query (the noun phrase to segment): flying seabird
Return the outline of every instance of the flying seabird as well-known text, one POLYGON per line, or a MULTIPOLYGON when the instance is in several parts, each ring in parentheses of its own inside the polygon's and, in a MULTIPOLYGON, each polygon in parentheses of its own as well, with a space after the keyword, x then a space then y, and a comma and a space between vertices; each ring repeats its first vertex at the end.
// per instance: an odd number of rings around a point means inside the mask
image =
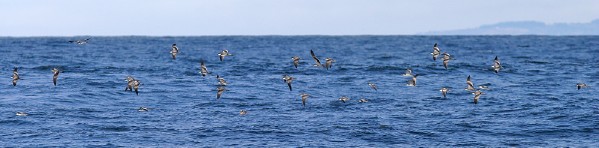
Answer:
POLYGON ((133 88, 135 91, 136 95, 139 95, 138 92, 139 85, 141 84, 139 80, 134 80, 133 83, 133 88))
POLYGON ((286 75, 284 75, 283 78, 284 82, 286 82, 290 90, 291 91, 292 91, 292 87, 291 84, 294 79, 293 77, 286 75))
POLYGON ((150 110, 150 108, 144 107, 139 107, 138 110, 140 112, 145 112, 150 110))
POLYGON ((200 62, 201 66, 201 71, 200 72, 203 77, 207 75, 208 73, 208 71, 204 63, 204 61, 202 61, 200 62))
POLYGON ((479 90, 476 91, 472 93, 472 94, 476 95, 474 97, 474 102, 476 105, 480 97, 483 93, 479 90))
POLYGON ((407 85, 408 86, 416 86, 417 78, 418 74, 415 75, 414 74, 411 80, 408 80, 407 85))
POLYGON ((437 61, 436 60, 437 56, 441 55, 440 54, 440 49, 438 47, 437 43, 435 43, 433 48, 433 52, 431 53, 433 57, 433 60, 437 61))
POLYGON ((496 56, 494 60, 494 63, 492 67, 494 69, 495 73, 498 73, 501 68, 501 64, 497 56, 496 56))
POLYGON ((313 65, 319 67, 323 65, 321 63, 314 53, 313 50, 310 50, 311 56, 312 56, 316 63, 317 64, 313 65))
POLYGON ((405 74, 402 75, 404 76, 412 76, 412 71, 409 67, 407 70, 406 68, 405 74))
POLYGON ((361 103, 365 103, 369 101, 368 100, 364 98, 362 98, 358 101, 361 103))
POLYGON ((238 114, 242 115, 242 116, 247 114, 247 111, 245 110, 240 110, 240 113, 238 114))
POLYGON ((13 86, 16 86, 17 82, 20 78, 18 72, 18 68, 15 67, 13 70, 13 76, 10 78, 12 78, 12 82, 13 86))
POLYGON ((223 50, 219 53, 218 54, 221 62, 222 61, 223 61, 225 56, 229 56, 232 54, 229 54, 229 51, 225 49, 226 50, 223 50))
POLYGON ((325 66, 328 71, 329 67, 330 69, 332 65, 332 62, 336 61, 331 58, 326 58, 325 61, 325 66))
POLYGON ((376 84, 369 82, 368 81, 368 85, 373 89, 376 91, 377 91, 377 88, 376 84))
POLYGON ((57 68, 53 68, 52 70, 53 74, 53 83, 56 87, 57 83, 57 79, 60 72, 57 68))
POLYGON ((476 89, 472 86, 474 86, 471 80, 471 79, 470 75, 469 75, 466 82, 467 82, 467 88, 465 90, 473 91, 476 89))
POLYGON ((175 45, 177 44, 172 44, 172 50, 170 52, 172 56, 173 59, 176 59, 176 55, 178 54, 179 50, 177 46, 175 45))
POLYGON ((309 96, 309 94, 303 93, 301 94, 302 104, 305 108, 305 106, 306 102, 309 96))
POLYGON ((217 88, 217 99, 221 99, 220 98, 222 94, 226 89, 224 87, 220 86, 217 88))
POLYGON ((444 98, 446 98, 446 95, 449 90, 450 89, 444 87, 439 90, 441 91, 444 98))
POLYGON ((578 83, 577 85, 577 89, 580 90, 582 88, 584 88, 588 86, 584 83, 578 83))
POLYGON ((220 85, 224 86, 228 85, 227 84, 226 80, 218 75, 217 76, 217 80, 218 80, 220 85))
POLYGON ((23 112, 16 112, 16 116, 27 116, 28 114, 29 113, 23 112))
POLYGON ((125 91, 130 90, 128 91, 133 91, 132 87, 133 87, 135 79, 131 76, 128 76, 125 81, 127 82, 127 86, 125 90, 125 91))
POLYGON ((345 96, 343 96, 341 97, 337 100, 343 101, 341 102, 345 103, 349 100, 351 99, 345 96))
POLYGON ((443 55, 444 55, 443 60, 443 64, 446 70, 448 67, 448 63, 450 59, 450 55, 448 53, 444 52, 443 55))
POLYGON ((298 56, 294 56, 293 58, 292 56, 293 63, 296 69, 297 69, 297 66, 298 68, 300 58, 298 56))
POLYGON ((86 44, 90 38, 86 38, 88 39, 80 40, 75 40, 67 41, 71 43, 77 43, 75 44, 81 45, 86 44))

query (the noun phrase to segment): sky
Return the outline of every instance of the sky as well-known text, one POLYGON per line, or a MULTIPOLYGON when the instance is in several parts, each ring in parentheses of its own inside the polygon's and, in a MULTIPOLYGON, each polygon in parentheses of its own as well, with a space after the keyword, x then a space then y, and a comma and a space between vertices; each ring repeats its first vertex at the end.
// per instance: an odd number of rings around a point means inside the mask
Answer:
POLYGON ((512 21, 538 21, 548 23, 585 23, 599 18, 599 1, 595 0, 430 0, 263 0, 102 0, 54 0, 50 1, 28 0, 0 0, 0 36, 79 36, 83 35, 106 36, 140 35, 155 36, 191 36, 214 35, 407 35, 425 32, 473 28, 483 25, 512 21))

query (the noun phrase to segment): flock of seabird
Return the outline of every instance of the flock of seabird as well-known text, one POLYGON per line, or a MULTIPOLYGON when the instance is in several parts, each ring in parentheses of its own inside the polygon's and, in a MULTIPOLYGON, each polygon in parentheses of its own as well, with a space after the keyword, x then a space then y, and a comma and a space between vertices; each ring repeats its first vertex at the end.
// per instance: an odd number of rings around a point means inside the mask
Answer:
MULTIPOLYGON (((479 86, 479 90, 475 88, 470 75, 466 79, 466 86, 465 90, 470 91, 474 96, 473 100, 474 104, 477 104, 480 97, 483 94, 482 89, 487 89, 487 86, 479 86)), ((441 49, 439 48, 437 42, 433 46, 433 50, 431 54, 434 62, 439 55, 443 55, 443 65, 446 70, 448 68, 448 64, 451 59, 450 55, 446 52, 441 53, 441 49)), ((141 81, 131 76, 127 76, 125 80, 127 84, 125 91, 135 91, 136 95, 139 95, 139 86, 141 85, 141 81)), ((322 67, 328 70, 332 67, 332 65, 335 60, 329 57, 325 58, 325 64, 323 65, 311 49, 310 53, 315 62, 314 67, 322 67)), ((219 84, 217 88, 217 94, 216 98, 220 99, 223 93, 228 90, 224 87, 228 85, 225 79, 219 75, 216 76, 219 84)), ((412 77, 407 82, 407 86, 416 86, 418 74, 413 74, 413 70, 408 68, 402 76, 412 77)), ((287 84, 290 91, 292 91, 292 83, 295 78, 288 75, 283 75, 283 81, 287 84)), ((20 80, 18 69, 16 66, 13 70, 12 82, 13 86, 17 85, 18 80, 20 80)), ((497 55, 491 68, 492 67, 495 73, 498 73, 502 67, 497 55)), ((200 73, 204 78, 209 72, 202 59, 200 62, 200 73)), ((60 73, 59 68, 54 68, 51 70, 53 73, 53 83, 56 87, 58 77, 60 73)), ((174 44, 172 44, 172 48, 170 52, 174 61, 176 57, 179 52, 179 48, 174 44)), ((231 56, 228 50, 225 49, 218 53, 220 61, 223 61, 226 56, 231 56)), ((300 93, 302 106, 306 106, 307 99, 310 95, 306 93, 300 93)), ((300 60, 299 56, 292 56, 293 66, 297 69, 300 60)), ((74 43, 80 45, 86 44, 89 40, 89 38, 82 40, 77 40, 69 41, 70 43, 74 43)), ((451 89, 444 87, 439 90, 444 98, 446 98, 447 94, 451 89)), ((367 85, 375 91, 378 91, 377 85, 369 81, 367 85)), ((349 101, 351 99, 345 96, 341 96, 338 100, 344 103, 349 101)), ((577 89, 588 87, 585 83, 577 83, 577 89)), ((141 107, 137 111, 143 112, 151 110, 151 108, 141 107)), ((27 116, 28 114, 24 112, 17 112, 16 116, 27 116)), ((363 103, 369 102, 364 97, 357 101, 363 103)), ((239 114, 242 115, 247 115, 247 110, 241 110, 239 114)))

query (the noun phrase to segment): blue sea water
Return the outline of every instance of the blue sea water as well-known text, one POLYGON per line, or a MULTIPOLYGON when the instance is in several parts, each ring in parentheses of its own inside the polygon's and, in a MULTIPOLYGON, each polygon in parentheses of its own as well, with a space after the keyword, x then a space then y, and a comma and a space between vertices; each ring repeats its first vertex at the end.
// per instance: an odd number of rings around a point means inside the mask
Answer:
POLYGON ((194 37, 92 37, 87 45, 70 44, 68 40, 82 39, 88 37, 0 37, 0 146, 24 146, 28 147, 51 146, 83 147, 88 146, 225 147, 278 147, 287 146, 318 147, 402 147, 406 146, 475 147, 584 146, 599 147, 599 137, 599 36, 217 36, 194 37), (465 89, 467 75, 471 75, 474 84, 488 86, 477 105, 473 103, 473 95, 465 89), (446 71, 441 60, 433 61, 430 53, 434 43, 439 43, 442 52, 447 52, 453 56, 446 71), (130 75, 142 81, 139 96, 124 90, 127 84, 124 79, 130 75), (311 48, 323 63, 325 58, 330 57, 336 60, 330 70, 311 66, 315 63, 310 54, 311 48), (217 75, 224 77, 229 84, 221 99, 216 99, 217 75), (401 76, 408 67, 419 75, 416 87, 406 86, 407 77, 401 76), (16 86, 11 86, 12 67, 18 67, 21 79, 16 86), (503 69, 496 75, 491 68, 495 55, 502 61, 503 69), (176 60, 172 59, 168 51, 174 42, 181 50, 176 60), (291 92, 281 78, 285 74, 295 77, 291 92), (61 70, 57 86, 53 86, 51 69, 56 67, 61 70), (210 74, 203 78, 199 73, 201 59, 205 61, 210 74), (226 48, 232 54, 220 62, 217 53, 226 48), (311 94, 304 108, 301 102, 300 93, 311 94), (301 58, 300 66, 295 69, 291 59, 294 55, 301 58), (442 86, 452 88, 444 99, 439 90, 442 86), (587 83, 590 87, 577 90, 576 83, 587 83), (368 81, 377 84, 379 89, 375 91, 368 86, 368 81), (337 99, 344 95, 351 99, 346 104, 337 99), (137 112, 140 106, 152 108, 149 112, 137 112), (30 116, 16 116, 15 112, 27 112, 30 116), (359 98, 368 98, 368 103, 358 103, 359 98), (248 110, 247 115, 239 116, 239 110, 248 110))

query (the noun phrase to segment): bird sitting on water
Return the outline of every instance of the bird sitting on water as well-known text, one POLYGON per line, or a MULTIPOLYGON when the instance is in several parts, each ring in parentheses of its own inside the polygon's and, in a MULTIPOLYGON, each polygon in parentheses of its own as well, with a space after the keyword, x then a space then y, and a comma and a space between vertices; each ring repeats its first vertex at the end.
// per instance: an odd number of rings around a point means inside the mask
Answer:
POLYGON ((28 113, 24 112, 16 112, 16 116, 28 116, 28 113))
POLYGON ((145 112, 150 110, 150 108, 144 107, 139 107, 138 110, 140 112, 145 112))
POLYGON ((247 111, 245 110, 240 110, 240 113, 238 114, 242 115, 242 116, 247 114, 247 111))

